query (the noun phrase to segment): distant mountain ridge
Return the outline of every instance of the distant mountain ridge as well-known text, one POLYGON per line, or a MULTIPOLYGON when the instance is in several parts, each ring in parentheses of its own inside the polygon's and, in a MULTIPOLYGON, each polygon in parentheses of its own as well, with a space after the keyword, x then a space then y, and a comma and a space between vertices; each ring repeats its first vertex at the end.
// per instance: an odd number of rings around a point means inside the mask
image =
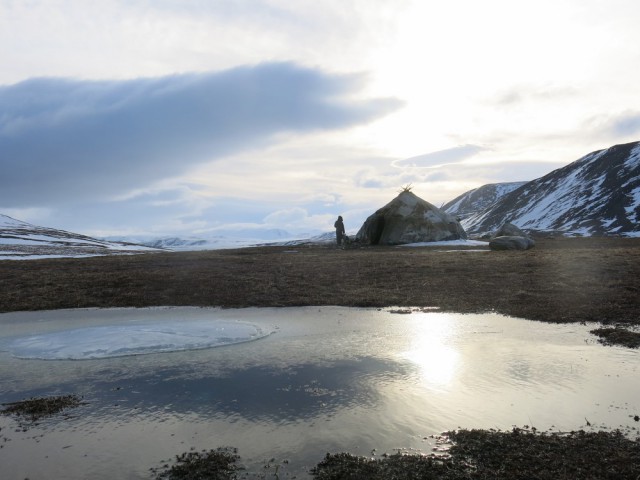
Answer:
MULTIPOLYGON (((611 235, 640 236, 640 142, 632 142, 593 152, 540 178, 527 182, 515 182, 484 185, 461 195, 444 205, 442 210, 462 219, 461 223, 467 233, 478 236, 492 233, 508 221, 527 231, 559 233, 569 235, 611 235)), ((240 248, 259 245, 303 245, 309 243, 333 243, 336 235, 332 232, 294 236, 283 230, 274 229, 259 231, 242 229, 226 231, 224 235, 201 237, 164 237, 101 239, 57 229, 38 226, 0 214, 0 259, 20 259, 88 256, 156 252, 164 249, 179 250, 198 250, 222 248, 240 248)))
POLYGON ((232 228, 225 230, 217 230, 213 232, 202 232, 198 235, 172 236, 137 236, 109 237, 105 240, 125 241, 143 245, 154 248, 160 248, 178 251, 185 251, 232 248, 240 248, 272 243, 283 244, 296 241, 302 237, 307 238, 315 234, 303 234, 297 236, 285 230, 274 228, 232 228))
POLYGON ((97 239, 89 236, 52 228, 38 226, 0 214, 0 259, 18 259, 95 256, 100 255, 129 254, 159 251, 159 250, 140 245, 123 242, 115 242, 97 239))
POLYGON ((444 205, 442 210, 460 219, 463 219, 484 210, 490 206, 503 196, 527 183, 525 180, 520 182, 511 182, 491 184, 487 184, 464 193, 444 205))
POLYGON ((640 142, 632 142, 593 152, 540 178, 526 183, 501 197, 489 207, 465 218, 462 223, 467 232, 475 235, 491 233, 508 221, 525 230, 544 232, 557 232, 573 235, 617 235, 640 236, 640 142))

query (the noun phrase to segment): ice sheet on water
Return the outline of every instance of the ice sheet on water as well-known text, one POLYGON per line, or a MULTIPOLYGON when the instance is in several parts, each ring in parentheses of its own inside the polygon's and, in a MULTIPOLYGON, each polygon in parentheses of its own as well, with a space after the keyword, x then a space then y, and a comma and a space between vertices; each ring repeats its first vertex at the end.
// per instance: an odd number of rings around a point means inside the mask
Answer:
POLYGON ((224 320, 185 320, 172 322, 139 323, 127 325, 108 325, 73 329, 11 338, 0 348, 19 358, 55 360, 79 360, 200 349, 246 342, 262 338, 270 333, 255 325, 248 323, 224 320))

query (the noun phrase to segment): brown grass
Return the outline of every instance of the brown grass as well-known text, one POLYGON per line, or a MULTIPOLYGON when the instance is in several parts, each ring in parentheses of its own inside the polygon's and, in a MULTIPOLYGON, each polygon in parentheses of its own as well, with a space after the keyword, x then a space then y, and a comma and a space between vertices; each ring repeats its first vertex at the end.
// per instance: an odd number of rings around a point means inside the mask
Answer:
POLYGON ((525 318, 556 322, 589 321, 640 324, 640 239, 604 238, 550 238, 538 240, 536 248, 525 252, 447 251, 440 247, 419 248, 381 247, 341 250, 331 246, 264 247, 227 250, 102 257, 0 262, 0 312, 85 307, 136 307, 166 305, 220 306, 225 307, 329 305, 380 307, 387 306, 428 306, 465 313, 493 311, 525 318))

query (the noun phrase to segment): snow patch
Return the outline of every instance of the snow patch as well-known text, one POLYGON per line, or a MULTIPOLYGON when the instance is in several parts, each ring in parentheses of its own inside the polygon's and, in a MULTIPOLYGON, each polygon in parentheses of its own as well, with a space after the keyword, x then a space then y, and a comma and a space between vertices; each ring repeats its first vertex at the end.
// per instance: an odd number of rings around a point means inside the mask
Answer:
POLYGON ((629 156, 625 162, 623 164, 625 168, 632 169, 637 168, 637 167, 640 162, 640 143, 638 146, 634 147, 631 151, 629 156))
POLYGON ((455 246, 486 246, 488 249, 489 242, 476 240, 468 240, 461 239, 457 240, 443 241, 426 242, 422 242, 407 244, 399 245, 399 247, 437 247, 448 246, 446 247, 455 246))
POLYGON ((626 214, 630 215, 635 211, 638 205, 640 205, 640 186, 637 187, 627 194, 632 198, 631 203, 626 207, 625 208, 626 214))

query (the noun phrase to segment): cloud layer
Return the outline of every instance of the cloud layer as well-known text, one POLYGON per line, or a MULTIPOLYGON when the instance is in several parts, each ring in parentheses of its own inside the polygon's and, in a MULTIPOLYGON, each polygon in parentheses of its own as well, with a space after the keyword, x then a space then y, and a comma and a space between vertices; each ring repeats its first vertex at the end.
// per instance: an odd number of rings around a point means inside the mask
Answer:
POLYGON ((287 132, 303 133, 318 130, 340 129, 369 122, 391 112, 401 105, 396 99, 356 99, 364 80, 357 75, 339 76, 289 63, 266 63, 255 66, 245 66, 220 72, 196 73, 119 81, 88 81, 52 78, 39 78, 0 88, 0 161, 2 165, 0 180, 0 205, 6 207, 58 203, 70 196, 96 198, 119 194, 183 172, 192 166, 221 156, 267 144, 279 134, 287 132))
POLYGON ((29 222, 90 234, 132 232, 169 233, 219 230, 237 224, 271 228, 331 230, 334 217, 341 213, 350 229, 394 196, 402 185, 412 184, 416 193, 437 206, 485 183, 533 179, 599 148, 639 140, 640 117, 636 86, 640 83, 640 31, 637 27, 640 1, 616 0, 616 9, 600 0, 541 1, 523 6, 506 0, 445 2, 413 0, 294 0, 223 0, 212 2, 100 0, 35 0, 0 4, 0 212, 29 222), (367 75, 338 75, 333 72, 363 72, 367 75))
POLYGON ((405 159, 394 161, 393 165, 400 168, 435 168, 458 163, 475 155, 487 149, 477 145, 467 144, 447 149, 429 153, 405 159))

